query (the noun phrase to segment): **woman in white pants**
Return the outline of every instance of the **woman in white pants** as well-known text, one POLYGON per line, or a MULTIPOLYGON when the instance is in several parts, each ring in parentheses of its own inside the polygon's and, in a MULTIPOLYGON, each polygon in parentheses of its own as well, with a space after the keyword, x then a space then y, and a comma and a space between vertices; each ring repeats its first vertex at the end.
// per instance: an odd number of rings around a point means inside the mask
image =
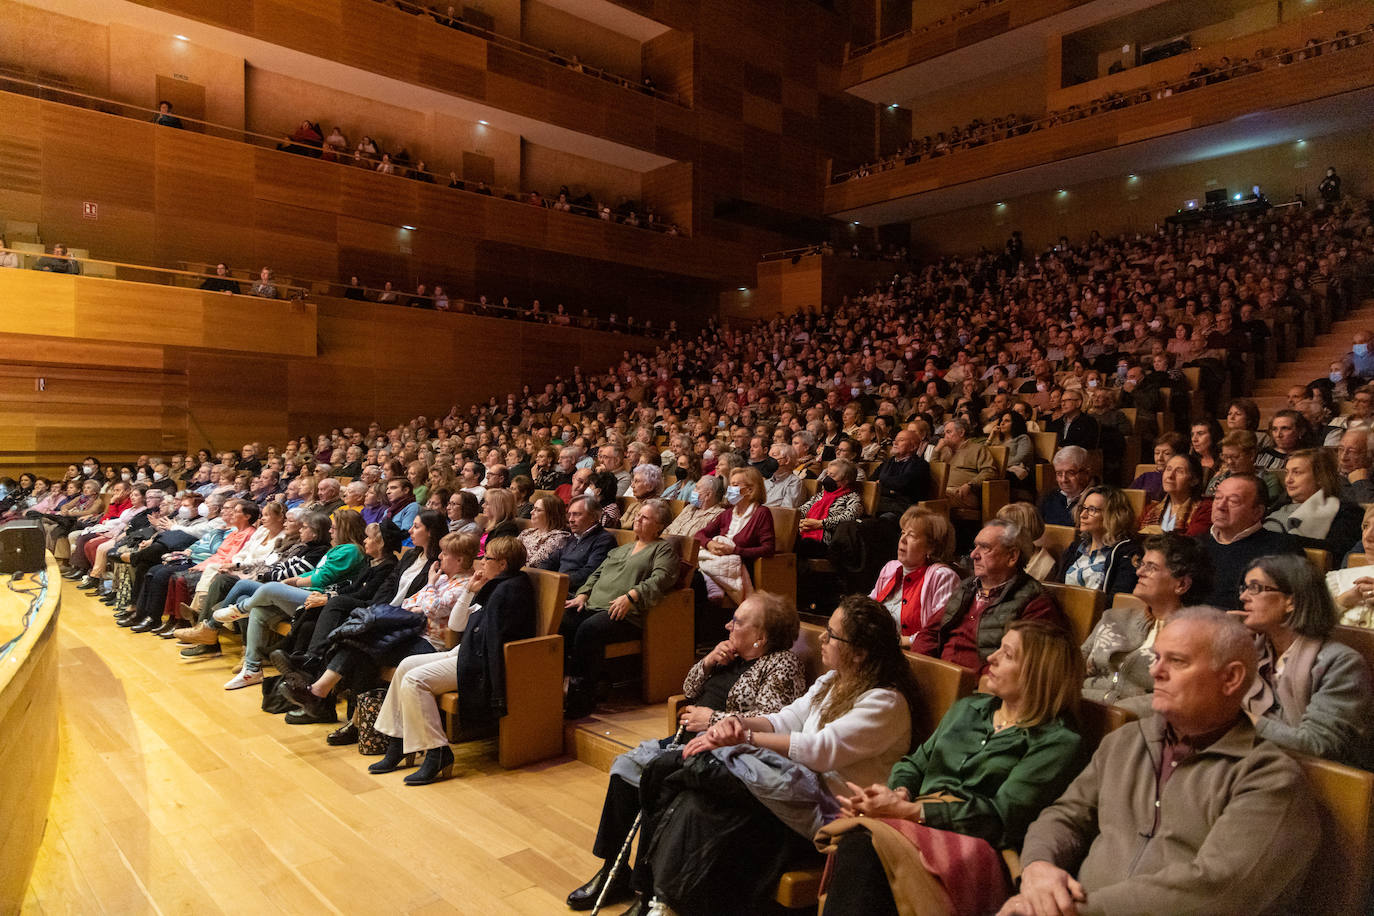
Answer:
POLYGON ((463 634, 461 644, 445 653, 412 655, 399 662, 374 725, 378 731, 391 737, 385 758, 369 766, 370 773, 381 774, 396 770, 422 750, 426 757, 418 770, 404 779, 407 785, 426 785, 450 774, 454 758, 441 719, 436 697, 458 689, 464 721, 500 715, 504 710, 504 668, 501 648, 505 642, 534 636, 535 618, 533 585, 522 571, 526 558, 525 546, 515 537, 491 538, 450 614, 449 630, 463 634))

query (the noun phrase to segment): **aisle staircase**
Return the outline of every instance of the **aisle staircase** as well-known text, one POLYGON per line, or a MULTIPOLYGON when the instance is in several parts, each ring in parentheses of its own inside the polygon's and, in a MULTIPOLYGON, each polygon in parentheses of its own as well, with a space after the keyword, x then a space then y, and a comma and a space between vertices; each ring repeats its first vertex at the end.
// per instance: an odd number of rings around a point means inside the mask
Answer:
POLYGON ((1253 397, 1260 409, 1264 427, 1274 412, 1287 406, 1287 390, 1294 385, 1304 385, 1328 375, 1331 360, 1345 356, 1350 352, 1353 335, 1360 330, 1374 331, 1374 299, 1366 299, 1343 317, 1332 322, 1328 332, 1316 335, 1312 345, 1298 348, 1294 361, 1280 362, 1274 377, 1256 380, 1253 397))

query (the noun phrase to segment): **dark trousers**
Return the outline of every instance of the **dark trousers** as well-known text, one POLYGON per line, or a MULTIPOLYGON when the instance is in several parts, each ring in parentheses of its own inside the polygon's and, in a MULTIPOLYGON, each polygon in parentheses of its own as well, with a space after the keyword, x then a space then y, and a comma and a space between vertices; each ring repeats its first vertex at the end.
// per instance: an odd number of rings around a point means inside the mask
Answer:
POLYGON ((566 642, 565 673, 572 677, 595 683, 600 676, 604 661, 604 649, 609 643, 642 638, 642 628, 626 620, 613 620, 607 611, 585 607, 580 610, 565 612, 559 631, 566 642))
POLYGON ((436 651, 432 644, 422 636, 416 636, 409 642, 399 645, 382 656, 375 656, 358 648, 346 647, 338 650, 330 657, 327 668, 341 676, 341 686, 358 693, 382 685, 380 674, 383 668, 393 667, 405 658, 413 655, 431 653, 436 651))
POLYGON ((135 594, 135 602, 136 612, 140 619, 156 617, 160 619, 165 603, 169 584, 173 576, 188 571, 192 564, 187 560, 179 560, 171 563, 157 565, 150 568, 142 580, 142 585, 135 594))
POLYGON ((83 534, 78 538, 69 558, 68 565, 74 569, 78 569, 88 574, 93 564, 86 556, 86 547, 89 541, 98 538, 105 538, 104 534, 83 534))
POLYGON ((130 556, 129 563, 132 569, 132 595, 139 596, 143 582, 150 569, 156 566, 161 562, 161 558, 173 549, 158 541, 154 541, 149 547, 136 550, 130 556))
POLYGON ((873 847, 872 836, 866 829, 848 831, 839 838, 825 908, 827 916, 897 916, 898 910, 882 863, 873 847))

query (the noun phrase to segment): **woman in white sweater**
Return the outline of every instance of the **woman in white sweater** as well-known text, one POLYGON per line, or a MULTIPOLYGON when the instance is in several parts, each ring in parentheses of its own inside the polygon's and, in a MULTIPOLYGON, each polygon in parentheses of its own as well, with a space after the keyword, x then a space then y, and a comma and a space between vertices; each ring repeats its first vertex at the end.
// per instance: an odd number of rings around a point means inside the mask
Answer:
POLYGON ((845 784, 884 779, 893 764, 909 751, 912 738, 912 711, 919 696, 892 617, 883 605, 866 596, 852 595, 841 600, 821 638, 821 659, 828 671, 800 698, 773 715, 722 719, 684 747, 683 777, 663 780, 656 788, 662 803, 651 812, 653 836, 639 839, 650 851, 652 876, 634 876, 641 889, 651 880, 655 893, 681 915, 759 912, 782 871, 798 858, 815 854, 806 830, 832 820, 839 812, 834 796, 850 791, 845 784), (704 847, 696 841, 702 835, 714 838, 704 847))

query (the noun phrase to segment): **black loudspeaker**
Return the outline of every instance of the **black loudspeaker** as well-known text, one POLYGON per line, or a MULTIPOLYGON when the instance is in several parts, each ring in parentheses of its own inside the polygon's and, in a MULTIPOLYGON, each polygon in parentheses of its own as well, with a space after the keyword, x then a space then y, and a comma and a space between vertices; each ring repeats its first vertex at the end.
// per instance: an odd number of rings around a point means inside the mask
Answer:
POLYGON ((19 520, 0 526, 0 574, 29 573, 39 572, 45 568, 45 540, 42 528, 38 521, 28 520, 19 520))

